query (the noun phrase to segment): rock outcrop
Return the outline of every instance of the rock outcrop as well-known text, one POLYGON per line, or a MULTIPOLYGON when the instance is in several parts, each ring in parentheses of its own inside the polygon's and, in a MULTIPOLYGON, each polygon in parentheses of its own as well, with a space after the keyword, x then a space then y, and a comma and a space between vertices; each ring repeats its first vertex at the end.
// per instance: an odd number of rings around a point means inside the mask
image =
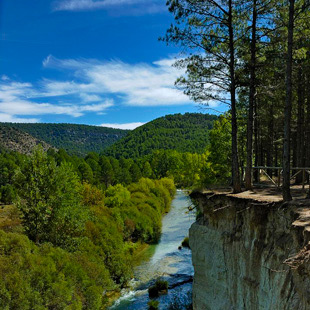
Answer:
POLYGON ((190 244, 195 272, 193 287, 193 302, 194 310, 301 310, 310 309, 310 266, 309 261, 310 255, 309 234, 308 229, 310 225, 310 201, 306 200, 285 204, 280 200, 268 201, 237 197, 233 195, 193 193, 192 197, 197 203, 199 211, 198 219, 192 226, 190 230, 190 244))
POLYGON ((47 143, 34 137, 27 133, 11 127, 4 126, 0 124, 0 150, 2 149, 8 151, 13 151, 18 152, 30 155, 32 151, 39 143, 42 147, 46 151, 51 148, 56 149, 47 143))

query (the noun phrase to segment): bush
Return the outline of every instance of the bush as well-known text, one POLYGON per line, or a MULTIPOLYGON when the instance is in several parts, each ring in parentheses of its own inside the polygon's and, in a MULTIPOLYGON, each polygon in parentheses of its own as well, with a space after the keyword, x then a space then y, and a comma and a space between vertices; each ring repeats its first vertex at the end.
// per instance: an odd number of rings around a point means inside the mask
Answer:
POLYGON ((154 298, 159 297, 159 293, 156 287, 157 286, 152 286, 148 288, 148 293, 150 298, 154 298))
POLYGON ((190 248, 189 241, 189 237, 185 237, 183 241, 182 242, 182 246, 188 248, 190 248))
POLYGON ((160 279, 157 279, 154 285, 150 287, 149 287, 148 291, 149 295, 150 298, 154 298, 159 296, 159 294, 167 294, 168 290, 168 282, 164 280, 160 279))
POLYGON ((94 257, 83 257, 81 253, 78 254, 70 253, 60 248, 56 248, 49 244, 37 246, 24 235, 13 233, 6 233, 0 230, 0 309, 21 309, 25 310, 38 309, 47 309, 46 304, 49 309, 69 309, 80 310, 84 309, 97 310, 104 308, 104 298, 102 294, 103 290, 113 287, 113 283, 109 278, 109 273, 100 261, 94 262, 94 257))
POLYGON ((42 148, 37 148, 29 158, 27 162, 16 178, 16 184, 20 198, 18 206, 22 214, 23 224, 26 233, 31 241, 38 243, 51 242, 53 245, 72 250, 75 248, 84 230, 85 224, 88 218, 87 209, 82 207, 81 203, 82 197, 82 187, 72 165, 64 162, 59 166, 56 165, 55 161, 49 158, 42 148))
POLYGON ((0 200, 5 204, 11 204, 16 198, 16 193, 15 189, 12 185, 8 184, 7 185, 1 186, 0 191, 0 200))
POLYGON ((160 291, 167 291, 168 289, 168 282, 164 280, 160 279, 157 279, 155 283, 155 285, 159 292, 160 291))
POLYGON ((159 308, 159 302, 157 301, 152 300, 148 302, 148 309, 151 310, 158 310, 159 308))
POLYGON ((111 186, 107 189, 105 193, 106 195, 105 204, 110 208, 119 207, 119 208, 125 203, 129 201, 131 197, 130 193, 125 187, 120 184, 118 184, 114 186, 111 186))

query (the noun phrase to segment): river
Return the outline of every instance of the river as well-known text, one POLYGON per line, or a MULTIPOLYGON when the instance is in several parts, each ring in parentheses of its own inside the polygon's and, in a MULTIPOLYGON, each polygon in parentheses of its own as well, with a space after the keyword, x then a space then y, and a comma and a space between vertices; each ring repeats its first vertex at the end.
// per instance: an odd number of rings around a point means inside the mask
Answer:
POLYGON ((160 241, 157 245, 149 247, 149 258, 141 263, 134 271, 134 278, 131 282, 130 289, 123 290, 121 296, 110 309, 117 310, 143 310, 147 309, 147 304, 149 300, 147 288, 159 277, 169 282, 169 291, 167 295, 163 295, 158 298, 160 305, 159 309, 165 310, 171 302, 177 299, 185 301, 189 298, 192 288, 191 280, 194 273, 191 260, 191 251, 186 248, 178 249, 185 237, 188 236, 188 231, 191 225, 195 220, 195 212, 189 212, 188 209, 192 202, 185 191, 178 190, 172 204, 170 212, 163 217, 162 226, 162 233, 160 241))

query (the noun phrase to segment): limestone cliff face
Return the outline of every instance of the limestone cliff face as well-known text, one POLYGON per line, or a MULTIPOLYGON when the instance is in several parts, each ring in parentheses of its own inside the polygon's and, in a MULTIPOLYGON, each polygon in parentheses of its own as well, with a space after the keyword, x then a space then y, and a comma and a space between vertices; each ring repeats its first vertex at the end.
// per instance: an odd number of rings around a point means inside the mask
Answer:
POLYGON ((300 225, 292 225, 299 217, 300 206, 292 205, 284 205, 280 202, 267 203, 224 195, 209 195, 197 193, 192 196, 197 202, 201 216, 192 226, 190 230, 190 244, 195 272, 193 287, 193 300, 194 310, 303 310, 310 309, 310 273, 308 243, 309 239, 305 219, 300 219, 300 225))

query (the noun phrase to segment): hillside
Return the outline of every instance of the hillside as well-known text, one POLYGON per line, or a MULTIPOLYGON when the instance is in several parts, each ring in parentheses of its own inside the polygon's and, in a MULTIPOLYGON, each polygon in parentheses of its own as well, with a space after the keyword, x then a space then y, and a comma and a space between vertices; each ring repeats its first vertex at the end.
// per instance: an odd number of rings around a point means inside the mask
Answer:
POLYGON ((36 145, 41 144, 46 151, 52 146, 45 142, 35 138, 29 134, 15 128, 4 126, 0 124, 0 150, 2 149, 6 150, 15 151, 25 154, 29 154, 36 145))
POLYGON ((198 113, 187 113, 183 115, 181 114, 168 115, 154 120, 130 132, 127 136, 120 140, 104 151, 105 155, 113 156, 117 158, 123 157, 128 158, 137 158, 141 156, 146 155, 157 149, 173 149, 182 152, 193 152, 202 153, 208 143, 208 131, 212 128, 214 120, 216 120, 218 116, 198 113))
POLYGON ((0 123, 0 125, 17 129, 32 136, 37 139, 42 140, 54 147, 58 149, 63 148, 71 155, 84 156, 90 152, 101 152, 101 151, 126 135, 128 131, 124 130, 93 126, 72 124, 57 124, 37 123, 33 124, 29 123, 0 123))

